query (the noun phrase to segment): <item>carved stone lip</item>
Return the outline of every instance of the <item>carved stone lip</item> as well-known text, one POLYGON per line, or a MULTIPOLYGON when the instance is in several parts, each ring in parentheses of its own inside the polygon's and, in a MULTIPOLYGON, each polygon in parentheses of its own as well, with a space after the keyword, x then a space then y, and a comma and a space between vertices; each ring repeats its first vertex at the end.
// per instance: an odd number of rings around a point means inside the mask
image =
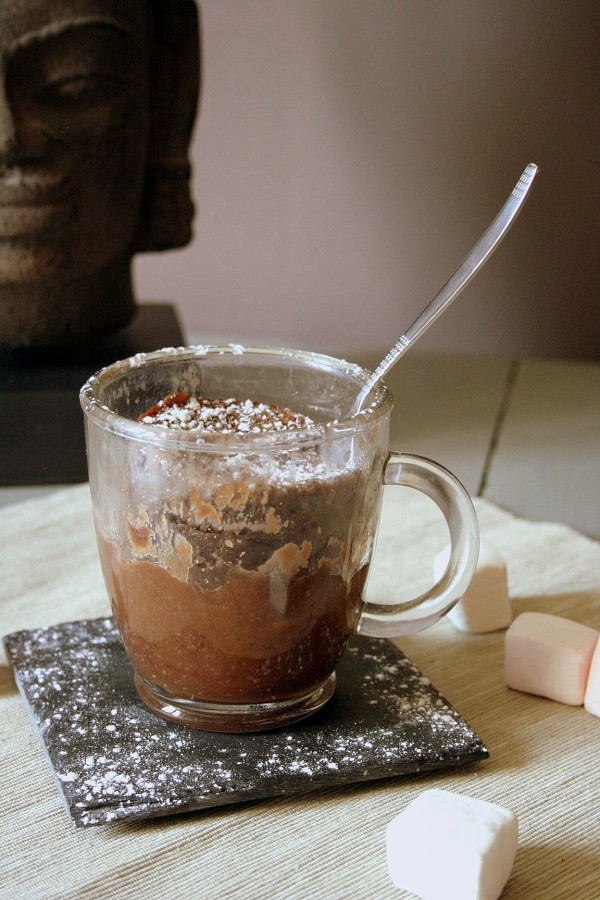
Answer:
POLYGON ((0 167, 0 207, 17 206, 34 206, 66 201, 72 196, 72 190, 66 177, 61 173, 54 173, 38 169, 27 171, 26 169, 12 168, 2 171, 0 167))
POLYGON ((48 189, 34 191, 29 189, 21 188, 6 187, 0 180, 0 208, 5 207, 31 207, 68 202, 72 197, 72 193, 64 188, 48 189))
POLYGON ((52 200, 40 200, 40 199, 10 203, 3 202, 3 198, 0 195, 0 239, 31 235, 44 231, 67 221, 72 217, 73 205, 68 199, 52 200))

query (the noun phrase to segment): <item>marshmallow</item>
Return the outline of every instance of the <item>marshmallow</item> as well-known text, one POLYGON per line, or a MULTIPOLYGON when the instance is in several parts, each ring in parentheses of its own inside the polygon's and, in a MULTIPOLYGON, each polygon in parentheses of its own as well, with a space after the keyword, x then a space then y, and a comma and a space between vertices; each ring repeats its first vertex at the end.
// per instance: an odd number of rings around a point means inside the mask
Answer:
POLYGON ((589 671, 586 690, 584 698, 584 706, 587 711, 595 715, 600 717, 600 639, 596 645, 589 671))
POLYGON ((414 893, 425 900, 497 900, 510 876, 518 844, 518 822, 513 812, 496 804, 443 790, 431 789, 422 793, 388 824, 386 835, 388 871, 395 886, 414 893))
MULTIPOLYGON (((482 633, 506 629, 512 621, 512 611, 508 595, 507 574, 506 563, 498 551, 482 539, 480 543, 479 557, 476 570, 472 579, 462 598, 448 614, 448 618, 458 630, 471 633, 482 633)), ((442 577, 447 567, 449 556, 449 546, 435 557, 434 566, 434 575, 437 582, 442 577)))
MULTIPOLYGON (((582 624, 558 616, 536 612, 525 612, 518 616, 507 631, 505 639, 505 681, 509 688, 546 697, 570 705, 583 705, 592 658, 599 636, 598 631, 582 624)), ((594 688, 591 693, 593 705, 594 688)))

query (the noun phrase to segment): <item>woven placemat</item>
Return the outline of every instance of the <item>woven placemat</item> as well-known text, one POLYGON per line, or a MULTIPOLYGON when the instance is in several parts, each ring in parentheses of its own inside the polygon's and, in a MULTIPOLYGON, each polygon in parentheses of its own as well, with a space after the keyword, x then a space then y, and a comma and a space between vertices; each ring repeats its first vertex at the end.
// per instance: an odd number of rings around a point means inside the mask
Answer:
POLYGON ((3 639, 20 690, 49 759, 59 792, 75 825, 84 826, 126 819, 148 818, 281 795, 312 791, 351 783, 457 767, 489 756, 486 747, 466 722, 399 649, 383 639, 354 637, 337 669, 337 692, 321 712, 288 729, 256 734, 234 735, 206 732, 162 721, 141 703, 133 685, 133 673, 112 618, 99 618, 16 632, 3 639))

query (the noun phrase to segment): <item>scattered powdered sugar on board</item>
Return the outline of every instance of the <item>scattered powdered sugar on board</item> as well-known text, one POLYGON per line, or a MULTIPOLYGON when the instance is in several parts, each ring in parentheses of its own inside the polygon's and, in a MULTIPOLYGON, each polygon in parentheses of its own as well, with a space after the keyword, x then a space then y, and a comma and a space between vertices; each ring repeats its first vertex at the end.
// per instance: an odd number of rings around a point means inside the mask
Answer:
POLYGON ((59 791, 75 825, 81 826, 157 816, 262 798, 309 791, 430 770, 450 768, 488 757, 486 747, 464 720, 400 651, 386 640, 355 636, 337 669, 338 683, 333 698, 321 712, 285 730, 239 735, 204 732, 172 724, 156 717, 140 702, 133 685, 133 674, 112 619, 96 619, 13 633, 4 639, 15 677, 51 763, 59 791))

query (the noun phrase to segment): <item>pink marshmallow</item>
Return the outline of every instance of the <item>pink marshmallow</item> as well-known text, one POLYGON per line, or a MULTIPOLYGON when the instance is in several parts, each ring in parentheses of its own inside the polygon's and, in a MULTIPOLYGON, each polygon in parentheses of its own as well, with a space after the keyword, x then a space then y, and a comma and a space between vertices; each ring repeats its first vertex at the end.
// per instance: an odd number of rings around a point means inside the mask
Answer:
POLYGON ((598 631, 582 624, 558 616, 536 612, 525 612, 518 616, 508 629, 505 639, 505 683, 512 689, 534 694, 575 706, 583 704, 592 659, 599 635, 598 631))
POLYGON ((584 700, 584 706, 587 711, 595 715, 600 717, 600 639, 596 645, 589 671, 586 690, 584 700))
MULTIPOLYGON (((512 610, 508 594, 507 571, 506 562, 497 550, 485 541, 481 539, 477 567, 472 579, 462 598, 448 614, 449 621, 460 631, 469 633, 478 634, 506 629, 512 621, 512 610)), ((434 558, 434 576, 437 582, 444 574, 449 560, 449 547, 447 547, 434 558)))

